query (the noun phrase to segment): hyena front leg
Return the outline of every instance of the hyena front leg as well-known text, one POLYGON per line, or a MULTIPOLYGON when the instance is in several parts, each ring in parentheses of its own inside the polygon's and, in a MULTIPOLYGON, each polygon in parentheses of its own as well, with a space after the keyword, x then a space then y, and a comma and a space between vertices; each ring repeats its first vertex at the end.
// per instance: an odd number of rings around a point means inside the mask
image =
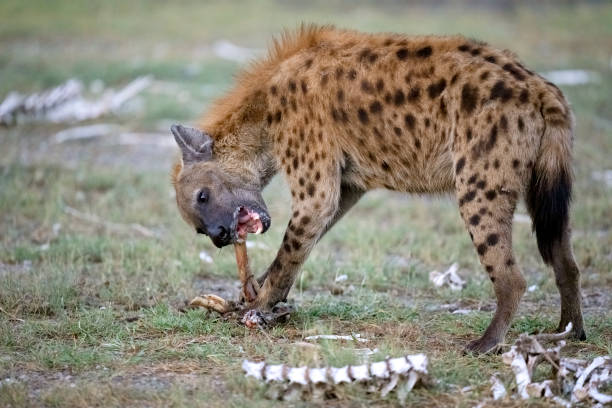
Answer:
MULTIPOLYGON (((338 208, 330 222, 326 225, 325 229, 318 239, 319 240, 352 208, 365 193, 365 191, 349 185, 342 184, 341 189, 341 193, 339 201, 338 208)), ((260 287, 263 286, 268 274, 267 271, 257 279, 260 287)))
POLYGON ((495 315, 482 337, 468 344, 466 350, 481 353, 490 351, 503 341, 526 287, 526 282, 515 261, 512 248, 512 219, 518 196, 518 189, 507 186, 500 186, 497 176, 491 172, 479 172, 467 165, 456 183, 460 211, 480 259, 494 287, 497 303, 495 315))
POLYGON ((326 231, 338 213, 340 205, 340 172, 338 166, 331 163, 326 170, 311 170, 311 176, 307 179, 304 174, 294 172, 289 179, 289 183, 293 198, 293 213, 284 236, 282 244, 273 262, 264 275, 265 279, 254 305, 256 307, 269 307, 280 301, 284 301, 303 263, 318 240, 326 231))

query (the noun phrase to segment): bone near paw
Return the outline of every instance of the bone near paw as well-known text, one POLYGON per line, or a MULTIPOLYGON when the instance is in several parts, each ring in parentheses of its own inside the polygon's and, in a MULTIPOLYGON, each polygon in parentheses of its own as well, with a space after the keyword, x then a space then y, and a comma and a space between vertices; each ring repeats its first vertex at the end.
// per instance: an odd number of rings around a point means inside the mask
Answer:
POLYGON ((236 242, 234 245, 236 259, 239 277, 242 285, 242 293, 247 302, 252 303, 256 298, 260 288, 250 271, 248 263, 248 259, 246 243, 243 241, 241 242, 236 242))
POLYGON ((222 314, 231 311, 232 307, 231 303, 222 298, 218 296, 213 294, 208 294, 210 295, 198 296, 190 301, 189 305, 195 307, 202 307, 211 310, 215 311, 222 314))

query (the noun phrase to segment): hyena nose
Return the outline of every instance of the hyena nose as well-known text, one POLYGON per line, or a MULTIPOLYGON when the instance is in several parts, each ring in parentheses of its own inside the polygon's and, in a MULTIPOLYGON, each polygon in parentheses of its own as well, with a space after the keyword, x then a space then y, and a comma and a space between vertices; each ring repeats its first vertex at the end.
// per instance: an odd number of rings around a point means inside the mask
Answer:
POLYGON ((211 238, 216 241, 223 242, 228 241, 230 237, 229 230, 223 226, 218 226, 213 232, 211 235, 211 238))

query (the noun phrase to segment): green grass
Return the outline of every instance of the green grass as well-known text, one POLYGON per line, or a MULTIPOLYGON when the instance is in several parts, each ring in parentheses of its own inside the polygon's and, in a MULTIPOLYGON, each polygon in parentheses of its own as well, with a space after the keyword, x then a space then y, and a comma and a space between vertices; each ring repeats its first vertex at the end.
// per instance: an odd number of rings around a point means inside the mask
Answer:
MULTIPOLYGON (((163 147, 114 145, 106 138, 52 145, 48 139, 64 125, 29 124, 0 130, 0 382, 0 406, 254 406, 285 406, 266 399, 267 388, 242 376, 240 365, 244 358, 295 365, 354 364, 361 360, 355 348, 379 348, 372 358, 427 352, 435 386, 413 391, 407 401, 415 406, 475 406, 489 395, 488 377, 495 372, 509 386, 513 375, 498 356, 468 356, 461 353, 464 345, 487 327, 494 305, 494 295, 458 213, 456 203, 447 197, 408 197, 381 191, 370 192, 314 249, 289 296, 299 305, 289 322, 262 334, 201 310, 184 310, 185 302, 197 294, 236 290, 235 258, 231 248, 220 250, 188 228, 178 215, 168 174, 175 151, 163 147), (433 288, 427 280, 430 270, 443 270, 456 261, 469 284, 460 292, 433 288), (368 343, 322 341, 313 347, 303 346, 304 337, 318 333, 361 334, 368 343), (126 227, 118 229, 78 219, 66 212, 67 206, 126 227), (342 296, 329 294, 336 276, 348 275, 342 296), (137 223, 155 232, 159 238, 144 237, 128 225, 137 223), (198 253, 204 250, 215 259, 213 265, 200 261, 198 253), (468 315, 452 314, 454 309, 471 309, 468 315)), ((520 5, 507 12, 465 7, 410 7, 389 2, 378 4, 338 1, 312 3, 260 1, 223 2, 15 1, 0 2, 0 99, 10 91, 35 92, 75 76, 87 85, 98 79, 115 88, 141 75, 153 75, 156 82, 136 99, 126 113, 99 119, 136 132, 167 133, 168 122, 195 121, 211 100, 230 87, 238 64, 217 59, 210 50, 211 42, 225 38, 244 46, 264 48, 270 35, 305 20, 373 31, 398 31, 416 34, 457 32, 515 50, 528 65, 540 71, 562 68, 585 68, 598 71, 600 83, 562 88, 574 107, 577 123, 575 146, 576 190, 572 211, 575 255, 582 269, 588 342, 569 342, 567 356, 586 358, 612 353, 612 317, 609 312, 612 286, 612 188, 592 179, 592 171, 611 170, 609 154, 612 149, 612 75, 609 64, 612 41, 612 9, 609 5, 526 8, 520 5)), ((511 343, 519 334, 555 330, 558 317, 558 297, 552 271, 542 263, 529 224, 515 224, 514 245, 529 286, 538 285, 535 291, 527 293, 506 341, 511 343)), ((254 271, 263 271, 273 259, 289 217, 289 195, 282 179, 275 178, 264 194, 274 221, 269 233, 252 239, 266 247, 248 250, 254 271)), ((394 394, 385 398, 350 386, 340 391, 331 406, 398 406, 394 394)), ((520 401, 507 401, 507 406, 521 406, 520 401)), ((531 406, 549 406, 535 401, 531 406)))

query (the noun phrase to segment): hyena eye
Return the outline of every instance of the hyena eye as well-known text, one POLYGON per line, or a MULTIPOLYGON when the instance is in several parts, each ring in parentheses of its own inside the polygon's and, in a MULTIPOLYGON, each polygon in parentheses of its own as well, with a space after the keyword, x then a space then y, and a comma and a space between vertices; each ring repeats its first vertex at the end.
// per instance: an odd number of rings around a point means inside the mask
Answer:
POLYGON ((197 195, 197 199, 198 203, 202 204, 207 202, 209 198, 209 192, 205 189, 201 190, 200 190, 197 195))

